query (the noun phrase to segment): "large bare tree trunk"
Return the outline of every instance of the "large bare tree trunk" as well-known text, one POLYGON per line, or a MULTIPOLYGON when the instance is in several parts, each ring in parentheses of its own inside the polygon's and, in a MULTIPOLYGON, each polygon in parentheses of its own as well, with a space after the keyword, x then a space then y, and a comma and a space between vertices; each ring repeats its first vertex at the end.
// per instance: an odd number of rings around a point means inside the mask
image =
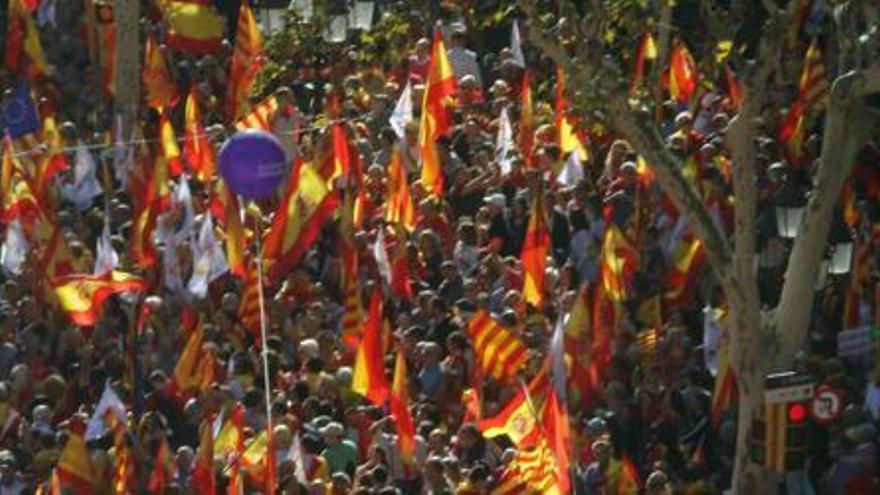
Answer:
POLYGON ((115 114, 120 117, 122 128, 122 135, 129 140, 133 133, 139 111, 141 89, 140 80, 141 47, 140 32, 140 0, 115 0, 114 11, 117 32, 116 63, 116 83, 115 114))

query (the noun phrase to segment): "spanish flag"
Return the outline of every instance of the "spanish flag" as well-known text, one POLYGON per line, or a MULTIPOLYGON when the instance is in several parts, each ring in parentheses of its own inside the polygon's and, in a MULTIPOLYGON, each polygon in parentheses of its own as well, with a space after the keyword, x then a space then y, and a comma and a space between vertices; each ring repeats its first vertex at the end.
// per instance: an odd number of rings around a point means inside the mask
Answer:
POLYGON ((639 253, 633 248, 620 230, 614 225, 609 225, 606 229, 603 243, 601 272, 604 291, 605 295, 613 302, 619 303, 627 299, 627 290, 635 273, 639 253))
POLYGON ((14 73, 24 73, 31 81, 51 74, 45 58, 36 24, 24 0, 8 0, 8 23, 5 48, 5 56, 4 60, 6 68, 14 73))
POLYGON ((546 222, 546 214, 544 206, 543 192, 539 188, 536 192, 521 254, 524 274, 523 299, 539 310, 543 307, 545 296, 545 274, 546 260, 550 247, 550 234, 546 222))
POLYGON ((33 225, 40 213, 40 208, 38 200, 31 190, 29 182, 25 179, 25 173, 19 161, 16 157, 11 138, 7 133, 3 141, 2 165, 0 165, 0 194, 2 194, 2 211, 0 211, 0 221, 8 224, 17 219, 21 220, 23 224, 33 225))
POLYGON ((559 398, 554 387, 549 387, 542 413, 542 420, 546 433, 548 445, 556 460, 558 486, 562 493, 569 493, 571 482, 569 473, 570 461, 569 446, 572 440, 568 414, 564 405, 559 398))
POLYGON ((370 306, 369 315, 365 324, 363 338, 356 357, 352 386, 353 391, 365 397, 375 404, 383 406, 390 392, 385 374, 385 367, 381 336, 382 318, 382 297, 377 289, 372 296, 370 306))
POLYGON ((698 282, 698 278, 705 266, 705 253, 701 242, 695 237, 689 235, 689 238, 683 239, 673 252, 673 264, 667 268, 665 279, 666 291, 663 296, 664 302, 668 307, 678 307, 687 303, 692 299, 693 291, 698 282))
POLYGON ((89 454, 83 436, 85 426, 80 418, 72 418, 68 431, 68 437, 57 463, 57 472, 61 488, 67 490, 76 495, 91 495, 95 489, 95 475, 89 454))
POLYGON ((134 218, 131 235, 131 246, 132 258, 139 267, 144 268, 152 267, 156 261, 156 256, 153 238, 153 234, 159 214, 167 209, 170 204, 170 189, 168 184, 169 176, 167 161, 163 156, 158 156, 151 164, 150 157, 144 157, 139 164, 142 174, 136 185, 133 180, 131 190, 136 191, 143 190, 143 194, 133 196, 134 218))
POLYGON ((185 105, 185 137, 183 155, 187 164, 196 179, 203 183, 209 183, 215 175, 216 163, 214 146, 206 136, 198 101, 198 90, 194 84, 188 95, 185 105))
POLYGON ((168 45, 180 51, 199 55, 214 53, 220 48, 225 24, 224 18, 217 13, 210 0, 174 0, 164 2, 163 12, 167 26, 168 45))
POLYGON ((519 338, 492 318, 486 311, 480 310, 473 316, 468 324, 468 332, 471 338, 478 365, 485 374, 507 383, 513 383, 518 373, 525 365, 528 359, 528 350, 519 338))
POLYGON ((240 216, 239 205, 235 196, 231 194, 224 180, 216 180, 214 187, 214 192, 211 204, 211 212, 223 228, 224 232, 227 261, 232 274, 240 279, 246 279, 246 254, 248 239, 240 216))
POLYGON ((262 35, 251 10, 247 2, 241 2, 236 35, 236 44, 230 64, 230 70, 226 100, 226 108, 227 118, 231 121, 235 121, 247 110, 250 91, 263 62, 262 57, 262 35))
POLYGON ((385 219, 389 223, 402 225, 409 232, 414 231, 416 224, 416 212, 410 190, 406 172, 403 162, 399 145, 394 145, 388 167, 388 178, 387 189, 388 199, 386 204, 385 219))
POLYGON ((432 53, 428 68, 427 80, 425 84, 421 115, 419 141, 422 157, 421 181, 424 188, 432 195, 438 198, 442 197, 444 187, 443 182, 442 165, 436 143, 437 139, 448 135, 452 127, 451 107, 455 103, 451 100, 457 89, 457 80, 445 49, 441 27, 435 25, 432 53))
POLYGON ((127 273, 118 271, 112 271, 104 275, 98 276, 82 274, 68 275, 57 277, 50 282, 61 306, 74 324, 81 326, 92 326, 100 320, 104 301, 112 295, 128 292, 133 293, 145 292, 147 285, 143 279, 127 273))
POLYGON ((321 228, 325 221, 333 215, 339 205, 339 199, 325 180, 320 177, 310 164, 306 163, 292 174, 290 185, 283 201, 274 215, 264 238, 263 254, 268 266, 268 277, 270 281, 277 281, 291 270, 317 238, 321 228))
POLYGON ((177 139, 176 133, 171 122, 166 112, 163 110, 160 120, 160 136, 163 155, 168 167, 169 177, 176 178, 182 173, 181 154, 177 139))
POLYGON ((694 94, 695 94, 698 82, 698 76, 696 64, 691 54, 687 48, 682 42, 677 42, 673 48, 670 57, 670 63, 668 75, 668 86, 670 97, 678 103, 688 103, 694 94))
POLYGON ((534 161, 535 121, 533 103, 533 98, 531 84, 531 77, 528 69, 523 75, 520 99, 520 116, 518 134, 518 142, 526 168, 530 168, 534 167, 534 161))
POLYGON ((69 165, 63 151, 64 143, 59 131, 56 117, 54 111, 45 112, 42 123, 41 139, 48 147, 46 153, 39 163, 34 183, 34 192, 41 201, 46 202, 52 190, 52 179, 56 174, 67 170, 69 165))
POLYGON ((158 109, 175 105, 178 99, 177 89, 173 78, 167 66, 165 58, 160 49, 157 42, 152 34, 148 34, 145 47, 145 58, 141 76, 145 91, 147 105, 153 108, 158 109))
POLYGON ((397 352, 390 402, 390 411, 396 422, 398 435, 398 445, 404 462, 407 466, 414 467, 415 439, 415 425, 409 409, 408 377, 406 359, 402 347, 397 352))
POLYGON ((539 426, 537 422, 537 413, 527 394, 525 387, 520 387, 517 393, 497 415, 491 418, 478 421, 478 427, 486 438, 492 438, 506 434, 515 446, 527 445, 533 441, 538 434, 539 426))

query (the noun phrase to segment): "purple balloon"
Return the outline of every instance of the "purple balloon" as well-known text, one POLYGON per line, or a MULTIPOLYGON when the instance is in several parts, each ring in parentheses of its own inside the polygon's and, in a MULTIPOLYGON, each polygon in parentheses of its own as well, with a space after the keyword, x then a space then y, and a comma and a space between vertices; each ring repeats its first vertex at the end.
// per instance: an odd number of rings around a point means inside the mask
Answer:
POLYGON ((234 193, 248 199, 257 200, 266 198, 273 194, 282 178, 286 162, 285 152, 279 141, 270 133, 259 130, 246 130, 233 135, 222 145, 219 156, 219 169, 230 190, 234 193))

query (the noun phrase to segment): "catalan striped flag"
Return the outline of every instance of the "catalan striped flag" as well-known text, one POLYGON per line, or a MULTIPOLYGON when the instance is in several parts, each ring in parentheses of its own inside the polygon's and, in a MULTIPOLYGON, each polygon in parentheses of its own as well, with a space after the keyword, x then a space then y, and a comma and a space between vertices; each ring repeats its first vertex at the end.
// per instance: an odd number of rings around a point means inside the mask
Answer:
POLYGON ((273 217, 264 239, 263 254, 268 266, 268 277, 270 281, 277 281, 289 272, 316 240, 325 221, 332 217, 339 205, 339 198, 328 183, 315 171, 311 164, 305 163, 292 175, 290 184, 284 199, 273 217))
POLYGON ((670 63, 667 77, 669 94, 672 99, 679 103, 688 103, 696 92, 699 78, 695 61, 687 47, 681 42, 677 42, 673 47, 670 57, 670 63))
POLYGON ((342 331, 343 340, 352 348, 357 348, 361 339, 363 314, 361 299, 359 279, 359 257, 357 248, 354 242, 355 231, 354 226, 354 207, 352 194, 345 194, 339 225, 339 244, 341 263, 341 285, 343 302, 342 331))
POLYGON ((256 335, 260 333, 260 320, 259 291, 256 266, 246 271, 245 285, 241 295, 237 312, 237 318, 245 329, 256 335))
POLYGON ((385 374, 385 366, 381 335, 382 319, 382 297, 377 289, 372 296, 370 306, 369 315, 365 325, 362 341, 357 353, 354 369, 352 385, 352 390, 368 399, 375 404, 380 406, 384 404, 389 395, 389 388, 385 374))
POLYGON ((550 248, 550 233, 546 222, 546 212, 544 206, 543 192, 540 188, 536 191, 521 253, 524 276, 523 297, 527 303, 538 309, 542 309, 545 297, 545 279, 546 261, 550 248))
POLYGON ((810 111, 820 109, 827 101, 830 86, 822 58, 822 54, 817 41, 813 39, 805 54, 803 67, 798 86, 799 93, 797 98, 792 104, 779 132, 779 138, 785 146, 786 153, 791 162, 800 163, 803 153, 802 149, 807 124, 806 120, 810 111))
POLYGON ((442 165, 436 143, 437 139, 448 135, 452 128, 451 108, 453 104, 452 98, 457 89, 457 81, 443 42, 442 28, 435 25, 431 59, 429 63, 422 104, 419 143, 422 154, 422 162, 421 179, 423 187, 432 195, 438 198, 442 197, 444 188, 443 182, 442 165))
POLYGON ((468 324, 468 332, 471 338, 478 363, 484 373, 506 383, 515 383, 518 371, 525 365, 528 359, 528 350, 519 338, 492 318, 486 310, 480 310, 472 318, 468 324))
POLYGON ((242 131, 250 129, 256 129, 271 132, 273 122, 277 114, 279 107, 278 99, 274 96, 270 96, 252 108, 246 115, 236 122, 235 126, 238 131, 242 131))
POLYGON ((638 333, 636 337, 636 346, 639 351, 640 357, 644 365, 649 365, 657 360, 657 346, 660 338, 659 331, 655 328, 651 328, 638 333))
POLYGON ((214 53, 220 48, 224 29, 224 18, 217 13, 210 0, 173 0, 163 2, 163 12, 167 28, 168 45, 183 52, 200 55, 214 53))
POLYGON ((145 47, 145 58, 141 76, 146 96, 147 105, 156 109, 173 106, 179 98, 175 82, 169 70, 164 56, 159 48, 158 43, 152 34, 148 34, 145 47))
POLYGON ((492 491, 493 495, 522 494, 522 493, 547 494, 553 495, 567 493, 559 484, 558 475, 558 465, 545 437, 542 435, 534 447, 518 451, 513 461, 509 464, 501 477, 499 485, 492 491))
POLYGON ((248 2, 241 2, 238 20, 235 48, 232 57, 226 99, 226 110, 227 118, 231 121, 236 121, 247 109, 250 92, 263 63, 262 46, 263 42, 261 33, 252 12, 248 2))
POLYGON ((91 326, 96 324, 101 317, 104 301, 112 295, 126 292, 133 293, 139 293, 145 291, 147 287, 146 283, 143 279, 127 273, 118 271, 112 271, 104 275, 99 276, 82 274, 68 275, 57 277, 50 282, 56 296, 63 310, 74 324, 81 326, 91 326))

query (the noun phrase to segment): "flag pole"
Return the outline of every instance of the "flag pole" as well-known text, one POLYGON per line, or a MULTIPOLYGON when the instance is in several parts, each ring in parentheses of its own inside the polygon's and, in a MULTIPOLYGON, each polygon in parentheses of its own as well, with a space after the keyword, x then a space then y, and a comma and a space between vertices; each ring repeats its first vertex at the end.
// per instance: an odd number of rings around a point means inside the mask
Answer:
POLYGON ((262 217, 258 216, 255 222, 255 242, 256 252, 255 261, 257 273, 258 297, 260 321, 260 329, 262 349, 262 357, 264 380, 265 397, 267 428, 267 440, 272 434, 271 393, 271 378, 269 375, 269 370, 267 336, 267 326, 264 296, 263 266, 262 251, 261 224, 262 217))

